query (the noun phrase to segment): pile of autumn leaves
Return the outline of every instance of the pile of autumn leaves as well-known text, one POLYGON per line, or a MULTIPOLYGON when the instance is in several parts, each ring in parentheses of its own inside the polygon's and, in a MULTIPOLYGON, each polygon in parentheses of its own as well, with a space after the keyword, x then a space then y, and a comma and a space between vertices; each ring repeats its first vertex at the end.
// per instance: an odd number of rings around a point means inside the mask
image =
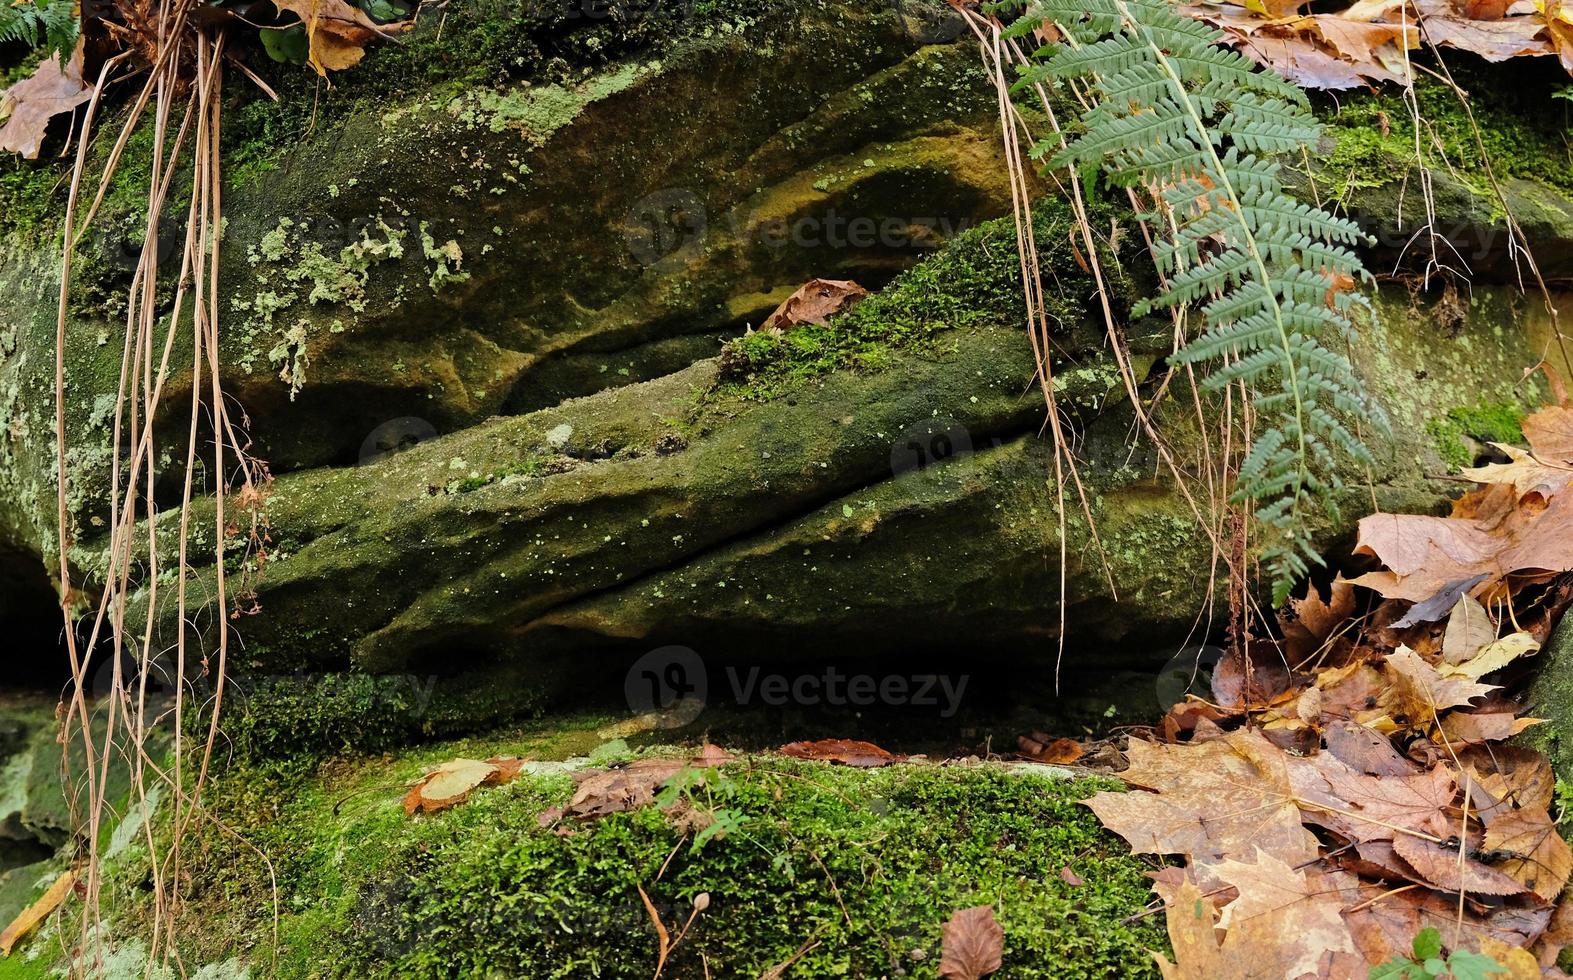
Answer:
POLYGON ((1494 63, 1520 57, 1554 56, 1573 74, 1573 3, 1566 0, 1358 0, 1338 11, 1319 3, 1317 12, 1309 14, 1310 0, 1179 0, 1177 8, 1224 31, 1235 48, 1304 88, 1349 89, 1381 82, 1404 82, 1409 78, 1408 55, 1423 46, 1468 51, 1494 63))
POLYGON ((1458 499, 1449 518, 1378 514, 1362 521, 1359 551, 1380 558, 1388 570, 1334 583, 1326 601, 1314 591, 1288 613, 1282 642, 1235 651, 1214 672, 1212 700, 1189 699, 1171 709, 1151 741, 1132 739, 1125 779, 1133 792, 1100 794, 1089 803, 1103 822, 1141 853, 1184 856, 1184 864, 1157 873, 1155 888, 1165 902, 1175 961, 1162 963, 1166 979, 1399 976, 1418 934, 1434 928, 1448 948, 1488 956, 1497 966, 1485 975, 1514 978, 1567 976, 1554 965, 1564 946, 1573 944, 1573 907, 1561 897, 1573 868, 1573 855, 1556 826, 1555 776, 1543 755, 1507 740, 1537 723, 1491 679, 1508 680, 1542 644, 1573 593, 1564 573, 1573 567, 1573 411, 1557 406, 1532 415, 1524 425, 1530 451, 1500 446, 1508 461, 1467 471, 1485 486, 1458 499), (1358 585, 1376 590, 1382 599, 1369 614, 1357 617, 1358 585))

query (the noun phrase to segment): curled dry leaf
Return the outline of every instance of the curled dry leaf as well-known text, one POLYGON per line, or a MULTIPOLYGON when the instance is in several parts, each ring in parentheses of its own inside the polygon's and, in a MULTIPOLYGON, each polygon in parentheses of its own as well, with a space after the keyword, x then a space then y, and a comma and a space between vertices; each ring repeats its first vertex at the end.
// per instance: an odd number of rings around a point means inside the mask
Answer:
POLYGON ((482 761, 463 759, 455 759, 435 767, 414 784, 402 800, 406 814, 412 815, 418 812, 433 813, 464 802, 473 790, 483 785, 500 785, 516 779, 522 769, 522 760, 510 757, 498 757, 482 761))
POLYGON ((16 83, 0 93, 0 117, 6 120, 0 131, 0 150, 17 154, 26 159, 37 159, 50 120, 57 115, 71 111, 91 98, 92 92, 82 78, 82 48, 80 44, 63 67, 58 52, 38 65, 32 76, 16 83))
POLYGON ((408 22, 379 25, 361 9, 343 0, 272 0, 280 11, 295 14, 306 27, 309 45, 308 62, 321 75, 355 66, 361 59, 368 45, 378 38, 392 32, 407 30, 410 26, 408 22))
POLYGON ((1033 732, 1030 736, 1018 736, 1018 748, 1021 753, 1035 762, 1064 765, 1074 763, 1085 755, 1086 751, 1082 744, 1073 739, 1065 738, 1053 738, 1041 732, 1033 732))
POLYGON ((939 975, 946 980, 978 980, 999 970, 1002 965, 1004 932, 995 919, 991 905, 983 905, 956 911, 945 924, 942 933, 942 955, 939 975))
POLYGON ((903 761, 905 757, 893 754, 874 744, 864 741, 844 739, 826 739, 807 742, 793 742, 782 746, 779 751, 783 755, 794 758, 835 763, 858 768, 874 768, 903 761))
POLYGON ((574 774, 580 781, 574 795, 566 807, 548 810, 540 816, 541 826, 547 826, 566 816, 584 820, 594 819, 614 813, 642 808, 653 803, 660 786, 667 780, 681 772, 685 765, 682 761, 665 759, 641 759, 619 767, 574 774))
POLYGON ((823 324, 832 316, 868 296, 868 291, 853 281, 816 279, 806 283, 779 305, 763 324, 761 329, 784 331, 803 324, 823 324))

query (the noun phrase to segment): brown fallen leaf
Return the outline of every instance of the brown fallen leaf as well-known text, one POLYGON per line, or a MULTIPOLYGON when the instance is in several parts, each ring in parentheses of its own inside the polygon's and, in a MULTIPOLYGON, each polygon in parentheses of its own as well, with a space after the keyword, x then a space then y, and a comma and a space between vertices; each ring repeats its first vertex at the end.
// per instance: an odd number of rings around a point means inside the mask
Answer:
MULTIPOLYGON (((1540 409, 1524 419, 1520 427, 1533 454, 1543 460, 1573 463, 1573 409, 1559 406, 1549 406, 1540 409)), ((1566 6, 1560 6, 1547 15, 1566 19, 1569 15, 1566 6)))
POLYGON ((1083 878, 1072 870, 1069 866, 1064 866, 1059 873, 1062 880, 1073 887, 1079 887, 1085 883, 1083 878))
POLYGON ((1451 772, 1440 766, 1427 771, 1403 776, 1376 777, 1356 772, 1330 755, 1322 754, 1308 761, 1326 781, 1333 798, 1343 805, 1334 807, 1336 813, 1308 812, 1307 819, 1328 825, 1331 817, 1334 829, 1354 839, 1367 840, 1393 836, 1395 828, 1441 837, 1450 830, 1448 810, 1457 794, 1457 785, 1451 772))
POLYGON ((1522 496, 1533 492, 1546 497, 1564 491, 1573 481, 1573 467, 1565 463, 1545 462, 1533 454, 1513 446, 1499 443, 1490 444, 1509 458, 1509 463, 1493 463, 1479 467, 1460 470, 1460 475, 1480 483, 1510 485, 1522 496))
POLYGON ((1498 628, 1482 605, 1469 595, 1461 595, 1450 613, 1444 632, 1442 646, 1443 663, 1448 664, 1458 664, 1470 659, 1482 648, 1497 638, 1498 628))
POLYGON ((1406 647, 1401 647, 1384 661, 1385 672, 1393 684, 1387 692, 1392 717, 1404 716, 1415 726, 1428 724, 1441 710, 1466 704, 1495 690, 1495 686, 1481 684, 1465 677, 1445 676, 1406 647))
POLYGON ((1216 925, 1216 911, 1196 884, 1187 879, 1174 894, 1166 906, 1166 924, 1175 961, 1171 962, 1158 953, 1152 953, 1165 980, 1228 980, 1239 975, 1237 967, 1232 967, 1224 958, 1216 925))
POLYGON ((541 826, 548 826, 565 816, 583 820, 589 820, 612 814, 641 808, 652 804, 661 785, 684 769, 685 762, 669 759, 639 759, 620 767, 575 774, 575 778, 580 780, 575 793, 567 806, 546 811, 540 818, 541 826))
POLYGON ((59 52, 40 63, 30 77, 14 84, 0 93, 0 118, 8 117, 0 131, 0 150, 17 154, 26 159, 37 159, 49 122, 54 116, 71 111, 91 98, 92 92, 82 79, 83 48, 79 45, 62 68, 59 52))
POLYGON ((1003 930, 996 920, 991 906, 983 905, 956 911, 945 924, 942 933, 942 956, 939 969, 941 977, 947 980, 977 980, 1001 969, 1004 938, 1003 930))
POLYGON ((1033 761, 1048 764, 1067 764, 1074 763, 1085 755, 1085 750, 1081 743, 1069 738, 1056 738, 1052 739, 1040 732, 1035 732, 1030 736, 1018 736, 1018 750, 1033 761))
POLYGON ((875 768, 903 761, 905 757, 893 754, 869 742, 845 739, 826 739, 809 742, 793 742, 782 746, 779 751, 783 755, 794 758, 835 763, 858 768, 875 768))
POLYGON ((1461 890, 1469 894, 1493 896, 1519 895, 1528 889, 1499 870, 1460 853, 1459 846, 1445 846, 1407 835, 1397 835, 1393 841, 1394 850, 1414 870, 1421 881, 1441 891, 1455 894, 1461 890))
POLYGON ((1535 725, 1543 723, 1542 719, 1519 717, 1515 710, 1473 712, 1453 711, 1443 716, 1439 721, 1439 730, 1435 737, 1437 741, 1452 744, 1476 745, 1507 740, 1535 725))
POLYGON ((65 870, 49 887, 41 897, 21 912, 0 934, 0 956, 9 956, 18 942, 41 923, 59 907, 70 893, 77 877, 73 870, 65 870))
POLYGON ((853 281, 819 279, 815 278, 806 283, 778 306, 762 325, 761 330, 784 331, 803 324, 823 324, 832 316, 868 296, 868 291, 853 281))
POLYGON ((1209 863, 1259 847, 1292 865, 1313 859, 1318 852, 1316 838, 1302 825, 1285 753, 1254 731, 1240 730, 1206 743, 1156 744, 1133 738, 1127 749, 1131 765, 1120 777, 1129 784, 1149 792, 1101 792, 1086 802, 1107 828, 1125 838, 1136 853, 1182 854, 1194 861, 1209 863))
POLYGON ((1538 18, 1520 16, 1489 20, 1474 20, 1460 15, 1449 0, 1415 0, 1423 31, 1433 43, 1469 51, 1489 61, 1498 62, 1516 57, 1548 54, 1551 50, 1549 42, 1539 37, 1545 23, 1538 18))
POLYGON ((1401 755, 1388 738, 1364 726, 1345 720, 1337 720, 1328 725, 1323 733, 1328 752, 1355 771, 1375 776, 1405 776, 1414 772, 1414 764, 1401 755))
POLYGON ((463 759, 455 759, 435 767, 414 784, 403 799, 403 807, 408 816, 418 812, 433 813, 463 802, 473 790, 483 785, 500 785, 514 780, 522 770, 523 760, 511 757, 501 757, 482 761, 463 759))
POLYGON ((1494 852, 1505 852, 1510 856, 1496 864, 1498 869, 1548 902, 1554 902, 1561 893, 1573 871, 1573 851, 1562 837, 1545 809, 1537 807, 1515 809, 1491 820, 1484 837, 1484 848, 1494 852))
POLYGON ((1251 863, 1228 859, 1212 868, 1218 877, 1236 889, 1239 895, 1224 907, 1218 924, 1227 931, 1222 952, 1253 959, 1254 976, 1296 977, 1319 973, 1319 965, 1327 952, 1358 953, 1358 949, 1342 914, 1345 891, 1352 893, 1356 883, 1347 875, 1310 869, 1299 870, 1258 849, 1251 863))
POLYGON ((377 24, 363 10, 343 0, 272 0, 280 11, 295 14, 306 28, 308 39, 308 62, 321 75, 351 67, 360 61, 368 45, 378 38, 393 32, 407 30, 411 25, 407 22, 377 24))
POLYGON ((1355 588, 1340 574, 1331 582, 1328 599, 1324 601, 1319 590, 1312 584, 1306 597, 1289 601, 1292 616, 1280 615, 1280 623, 1290 661, 1298 665, 1312 654, 1316 653, 1338 628, 1349 622, 1357 607, 1355 588))

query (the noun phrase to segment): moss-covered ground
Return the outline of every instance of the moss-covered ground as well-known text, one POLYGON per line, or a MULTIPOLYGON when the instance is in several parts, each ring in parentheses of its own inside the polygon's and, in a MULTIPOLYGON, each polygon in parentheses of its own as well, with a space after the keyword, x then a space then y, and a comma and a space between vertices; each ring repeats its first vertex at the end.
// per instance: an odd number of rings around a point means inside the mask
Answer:
MULTIPOLYGON (((599 719, 579 716, 501 735, 403 750, 396 755, 246 763, 223 770, 206 798, 212 813, 229 827, 190 836, 183 860, 190 883, 179 925, 185 964, 250 968, 252 977, 467 976, 648 978, 654 974, 659 940, 639 894, 641 887, 673 934, 705 898, 663 977, 755 977, 800 953, 784 977, 936 977, 943 921, 957 908, 990 904, 1005 931, 1004 977, 1154 977, 1150 950, 1164 947, 1159 916, 1130 920, 1148 901, 1147 863, 1132 857, 1079 801, 1118 784, 1040 767, 917 762, 862 771, 765 755, 743 756, 717 770, 690 797, 699 810, 726 809, 740 823, 700 845, 669 813, 653 806, 563 828, 543 828, 538 815, 572 795, 574 767, 617 764, 639 754, 685 756, 693 747, 632 750, 620 740, 594 746, 599 719), (407 785, 430 766, 455 757, 485 758, 499 753, 535 760, 517 782, 478 790, 466 802, 438 814, 409 817, 399 803, 407 785)), ((146 925, 145 850, 133 842, 115 857, 106 896, 117 911, 112 946, 134 963, 136 934, 146 925)), ((0 961, 0 978, 43 975, 48 954, 0 961)), ((47 951, 58 938, 45 931, 31 945, 47 951)), ((169 834, 167 806, 156 823, 160 835, 169 834)))

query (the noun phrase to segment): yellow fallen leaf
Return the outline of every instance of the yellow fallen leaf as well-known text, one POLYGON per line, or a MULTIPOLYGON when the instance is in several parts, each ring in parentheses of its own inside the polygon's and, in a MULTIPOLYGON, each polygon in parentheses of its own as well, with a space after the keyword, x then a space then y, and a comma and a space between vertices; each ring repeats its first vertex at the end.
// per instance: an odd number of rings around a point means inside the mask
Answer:
POLYGON ((1446 676, 1466 677, 1474 680, 1503 667, 1521 657, 1538 650, 1541 645, 1527 633, 1518 632, 1494 641, 1481 648, 1474 657, 1462 663, 1441 665, 1440 672, 1446 676))
POLYGON ((0 955, 9 956, 17 942, 36 927, 59 907, 69 894, 75 881, 75 871, 67 870, 59 876, 39 899, 17 916, 15 920, 0 933, 0 955))
POLYGON ((1484 936, 1481 940, 1481 953, 1489 957, 1505 968, 1501 971, 1492 971, 1488 976, 1502 980, 1540 980, 1542 973, 1535 956, 1526 949, 1509 945, 1490 936, 1484 936))

